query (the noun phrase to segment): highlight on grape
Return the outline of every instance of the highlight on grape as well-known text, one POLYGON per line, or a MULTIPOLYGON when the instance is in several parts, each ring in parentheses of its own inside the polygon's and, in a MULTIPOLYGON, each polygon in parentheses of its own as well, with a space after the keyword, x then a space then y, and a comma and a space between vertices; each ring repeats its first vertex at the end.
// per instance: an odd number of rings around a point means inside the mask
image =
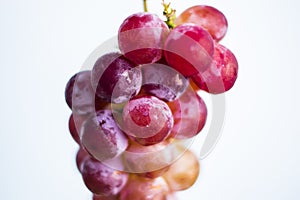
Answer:
POLYGON ((200 172, 199 158, 189 148, 197 135, 201 133, 207 124, 207 117, 210 112, 212 117, 207 136, 200 152, 200 158, 206 157, 215 145, 220 135, 225 113, 225 93, 232 88, 237 78, 238 70, 238 62, 232 51, 220 43, 227 30, 228 23, 224 15, 214 7, 205 5, 198 5, 188 8, 175 18, 175 10, 170 8, 170 4, 163 3, 166 20, 159 18, 156 14, 148 12, 138 12, 127 17, 119 27, 117 35, 98 46, 86 60, 79 72, 71 76, 65 87, 65 100, 71 111, 69 122, 69 130, 72 137, 79 147, 76 157, 77 167, 87 188, 91 191, 94 200, 156 200, 175 199, 177 191, 188 190, 196 181, 200 172), (204 100, 200 95, 203 91, 211 95, 213 109, 209 110, 204 100))

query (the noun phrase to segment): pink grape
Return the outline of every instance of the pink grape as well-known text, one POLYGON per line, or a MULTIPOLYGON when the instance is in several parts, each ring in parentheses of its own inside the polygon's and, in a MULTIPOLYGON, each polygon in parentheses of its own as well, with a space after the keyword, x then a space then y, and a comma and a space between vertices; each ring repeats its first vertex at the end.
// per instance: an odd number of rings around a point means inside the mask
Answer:
POLYGON ((238 72, 238 63, 235 56, 229 49, 224 46, 220 44, 216 43, 215 46, 215 52, 213 62, 211 66, 207 70, 201 74, 196 75, 191 78, 197 86, 201 89, 213 94, 218 94, 226 92, 232 88, 237 78, 238 72))
POLYGON ((90 157, 83 162, 82 169, 82 177, 85 184, 90 191, 95 194, 100 195, 106 196, 117 195, 120 191, 125 185, 128 179, 128 174, 126 173, 115 170, 107 166, 91 157, 90 157))
POLYGON ((167 103, 171 109, 173 113, 174 121, 174 126, 171 132, 170 137, 178 139, 185 139, 193 137, 197 135, 202 130, 205 125, 207 117, 207 108, 205 103, 199 95, 195 92, 190 85, 182 96, 178 99, 172 102, 167 103))
POLYGON ((160 177, 153 179, 148 179, 132 175, 131 175, 129 179, 127 184, 120 193, 120 200, 165 200, 167 195, 169 194, 170 190, 165 180, 161 177, 160 177))
POLYGON ((90 154, 95 158, 101 161, 104 161, 108 159, 111 159, 121 154, 127 148, 128 144, 128 140, 124 133, 120 130, 113 117, 111 110, 99 110, 94 117, 94 114, 88 118, 83 125, 81 132, 81 143, 90 154))
POLYGON ((168 170, 163 176, 172 190, 174 191, 178 191, 185 190, 191 187, 196 181, 199 175, 200 167, 200 165, 196 156, 191 151, 187 150, 181 157, 172 164, 168 170))
POLYGON ((225 35, 227 31, 228 25, 227 20, 223 13, 213 7, 205 5, 197 5, 189 8, 185 10, 176 18, 175 22, 176 26, 184 23, 193 23, 206 29, 212 36, 216 41, 220 41, 225 35))
POLYGON ((141 87, 142 81, 142 74, 140 68, 137 68, 135 64, 127 59, 120 53, 112 52, 113 53, 108 53, 100 57, 96 62, 92 70, 92 75, 91 79, 92 85, 95 90, 98 97, 103 100, 107 102, 118 103, 122 103, 127 101, 138 93, 141 87))
POLYGON ((188 85, 188 80, 181 74, 177 71, 170 67, 165 64, 155 63, 151 64, 146 64, 141 66, 143 77, 143 84, 142 88, 146 93, 151 94, 163 100, 168 101, 172 101, 180 97, 180 95, 184 92, 188 85))
POLYGON ((123 129, 127 135, 128 135, 132 138, 137 142, 143 145, 152 145, 160 142, 164 140, 168 135, 170 131, 173 126, 173 120, 172 113, 167 104, 163 101, 153 96, 142 96, 130 100, 124 107, 123 112, 123 129))
POLYGON ((169 31, 167 26, 164 21, 160 19, 157 15, 149 13, 142 12, 131 15, 124 20, 119 29, 118 36, 118 41, 119 47, 121 51, 125 56, 127 58, 137 64, 142 64, 153 63, 157 61, 162 57, 163 53, 162 51, 163 47, 163 42, 169 31))
POLYGON ((72 111, 78 115, 87 115, 95 111, 95 94, 93 89, 91 85, 91 72, 92 71, 88 70, 86 71, 82 71, 77 73, 71 77, 66 86, 65 91, 65 98, 68 105, 72 110, 72 111))
POLYGON ((212 38, 210 34, 206 30, 199 26, 189 23, 176 26, 170 33, 167 38, 165 44, 165 58, 169 65, 178 71, 182 74, 187 77, 197 74, 206 70, 210 65, 212 61, 212 57, 214 53, 214 43, 212 38))

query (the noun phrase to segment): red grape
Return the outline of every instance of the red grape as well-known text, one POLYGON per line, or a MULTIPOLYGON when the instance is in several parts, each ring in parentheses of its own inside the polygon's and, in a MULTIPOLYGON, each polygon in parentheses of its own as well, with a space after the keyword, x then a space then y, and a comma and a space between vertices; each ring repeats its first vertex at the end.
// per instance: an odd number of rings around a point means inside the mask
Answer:
POLYGON ((227 31, 228 25, 227 20, 223 13, 220 12, 220 11, 213 7, 204 5, 196 5, 198 6, 193 6, 189 8, 184 11, 176 18, 175 22, 176 26, 184 23, 193 23, 206 29, 212 36, 216 41, 220 41, 225 35, 227 31))
POLYGON ((163 176, 172 190, 174 191, 178 191, 187 189, 193 185, 196 181, 199 175, 200 166, 196 156, 190 151, 188 150, 177 160, 171 165, 169 169, 163 176))
POLYGON ((90 191, 94 193, 94 194, 107 196, 114 195, 118 194, 122 188, 123 188, 126 183, 128 179, 128 174, 123 172, 118 171, 108 167, 102 163, 90 157, 83 162, 82 169, 82 176, 85 184, 90 191))
POLYGON ((83 118, 79 117, 81 116, 76 116, 74 120, 74 114, 71 114, 69 118, 69 122, 68 124, 69 128, 69 132, 70 132, 72 137, 76 143, 80 144, 80 141, 79 132, 83 122, 83 118))
POLYGON ((174 126, 171 132, 170 136, 179 139, 185 139, 190 138, 198 134, 203 128, 206 122, 207 114, 207 109, 205 104, 201 97, 189 86, 183 95, 178 99, 172 102, 167 103, 171 109, 173 113, 174 121, 174 126))
POLYGON ((116 103, 120 103, 128 101, 132 97, 138 93, 141 87, 142 81, 142 74, 140 68, 137 68, 135 64, 128 60, 122 55, 120 53, 116 53, 112 52, 114 53, 109 53, 102 56, 97 60, 93 68, 91 77, 92 85, 95 90, 98 97, 103 100, 109 102, 116 103))
POLYGON ((188 77, 199 73, 204 71, 208 68, 212 61, 212 57, 214 53, 214 43, 212 38, 210 34, 203 28, 193 24, 189 23, 187 24, 183 24, 176 27, 171 31, 166 40, 165 45, 165 58, 169 65, 184 75, 188 77))
POLYGON ((215 52, 213 62, 212 64, 204 73, 193 76, 192 75, 192 79, 197 86, 201 89, 213 94, 218 94, 226 92, 232 88, 237 78, 238 72, 238 63, 233 53, 229 49, 224 46, 220 44, 216 43, 215 46, 215 52))
POLYGON ((104 161, 108 159, 111 159, 119 155, 127 148, 128 144, 128 139, 119 128, 114 119, 110 110, 101 110, 96 113, 96 116, 93 115, 88 118, 83 125, 81 133, 81 140, 82 144, 91 155, 100 161, 104 161))
POLYGON ((181 74, 172 68, 164 64, 156 63, 152 63, 154 64, 146 64, 141 66, 142 71, 143 75, 143 84, 142 88, 146 93, 151 94, 157 97, 166 101, 171 101, 177 99, 185 90, 188 84, 188 80, 181 74))
POLYGON ((90 157, 90 156, 86 150, 82 147, 80 147, 76 155, 76 164, 79 171, 80 172, 82 172, 82 165, 85 160, 90 157))
POLYGON ((123 129, 127 135, 128 135, 132 138, 137 142, 143 145, 152 145, 160 142, 164 140, 168 135, 170 131, 173 126, 173 119, 172 114, 167 104, 161 100, 153 96, 142 96, 133 99, 128 102, 125 106, 123 110, 123 129))
POLYGON ((165 200, 167 195, 169 194, 170 190, 166 182, 163 178, 159 177, 154 179, 148 179, 139 177, 132 175, 129 179, 127 184, 120 193, 120 200, 165 200))
POLYGON ((137 64, 153 63, 159 60, 162 56, 163 42, 165 38, 169 31, 167 26, 164 21, 160 19, 157 15, 143 12, 144 13, 137 13, 130 16, 124 20, 119 29, 118 35, 118 39, 119 47, 124 56, 137 64))
POLYGON ((91 113, 95 111, 95 94, 93 89, 91 85, 91 71, 87 70, 88 71, 82 71, 77 73, 71 77, 66 86, 65 91, 65 98, 68 105, 72 110, 74 114, 75 113, 79 115, 86 115, 91 113))

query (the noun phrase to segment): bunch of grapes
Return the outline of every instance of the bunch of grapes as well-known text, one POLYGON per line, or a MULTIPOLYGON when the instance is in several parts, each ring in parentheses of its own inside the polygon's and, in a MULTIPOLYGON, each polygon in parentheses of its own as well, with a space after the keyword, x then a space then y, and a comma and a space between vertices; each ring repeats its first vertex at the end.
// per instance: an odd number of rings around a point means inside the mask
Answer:
POLYGON ((207 108, 199 93, 200 89, 212 94, 219 94, 228 91, 233 85, 237 77, 238 63, 233 53, 219 42, 225 35, 227 28, 227 21, 224 15, 218 10, 210 6, 200 5, 189 8, 175 18, 174 10, 170 9, 169 4, 164 4, 167 21, 164 21, 156 15, 148 12, 142 12, 134 14, 126 18, 121 25, 118 32, 118 45, 119 51, 106 53, 98 58, 91 70, 80 71, 71 77, 66 86, 65 93, 66 102, 72 111, 69 121, 69 130, 74 140, 80 145, 76 158, 77 167, 87 188, 93 193, 93 200, 168 200, 175 199, 174 192, 185 190, 191 187, 197 179, 200 167, 197 157, 186 147, 186 142, 200 133, 205 125, 207 116, 207 108))

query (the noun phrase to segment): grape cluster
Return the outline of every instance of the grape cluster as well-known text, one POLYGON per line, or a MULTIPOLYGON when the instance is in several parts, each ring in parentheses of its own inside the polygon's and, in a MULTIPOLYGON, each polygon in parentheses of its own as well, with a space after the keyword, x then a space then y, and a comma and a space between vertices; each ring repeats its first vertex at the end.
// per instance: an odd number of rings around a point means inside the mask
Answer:
POLYGON ((185 190, 194 184, 199 174, 200 165, 197 158, 184 144, 185 140, 195 137, 205 126, 207 115, 207 108, 199 93, 200 89, 212 94, 219 94, 228 91, 233 85, 237 77, 238 63, 233 53, 219 42, 225 35, 227 28, 227 20, 221 12, 210 6, 198 6, 189 8, 181 13, 174 21, 175 27, 170 28, 165 22, 156 15, 146 12, 136 13, 126 18, 119 28, 118 37, 119 52, 108 52, 98 58, 91 70, 80 71, 71 77, 65 88, 65 96, 66 102, 72 111, 69 121, 69 130, 73 138, 79 145, 76 162, 86 187, 92 192, 94 200, 171 200, 176 198, 174 192, 185 190))

